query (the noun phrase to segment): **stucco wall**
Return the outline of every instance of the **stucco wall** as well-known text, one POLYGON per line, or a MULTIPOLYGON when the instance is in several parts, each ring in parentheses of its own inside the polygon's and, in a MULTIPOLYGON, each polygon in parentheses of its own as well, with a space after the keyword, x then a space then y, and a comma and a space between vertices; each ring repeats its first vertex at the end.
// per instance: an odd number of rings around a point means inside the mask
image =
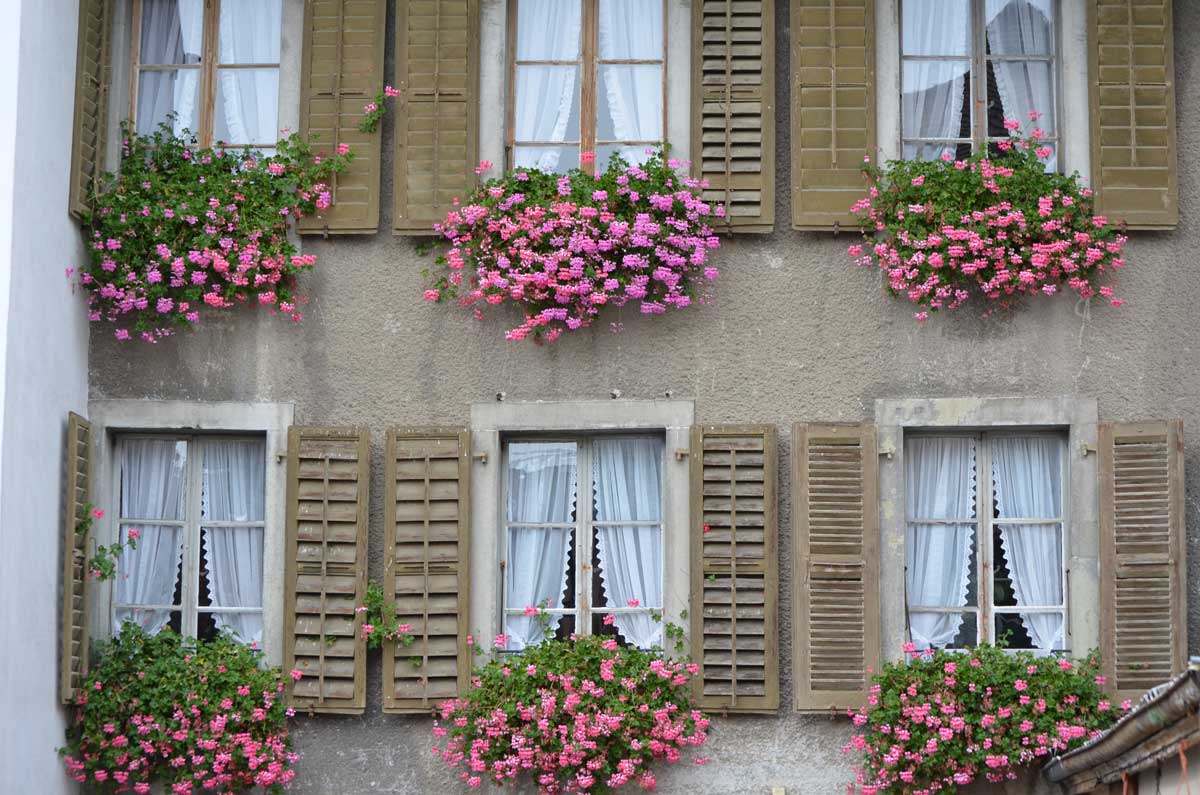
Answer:
POLYGON ((63 451, 67 411, 86 412, 88 331, 82 298, 73 291, 63 269, 78 264, 84 252, 77 229, 66 213, 74 88, 74 65, 78 0, 8 0, 0 36, 0 261, 0 372, 3 415, 0 419, 0 647, 5 650, 0 676, 0 792, 57 794, 75 791, 54 750, 63 742, 64 712, 58 704, 58 634, 63 451))
MULTIPOLYGON (((1186 432, 1190 583, 1200 569, 1200 387, 1195 250, 1200 249, 1200 180, 1197 64, 1200 44, 1189 32, 1200 27, 1200 4, 1176 3, 1180 191, 1183 219, 1177 232, 1134 235, 1120 286, 1125 308, 1077 304, 1065 297, 1033 301, 1012 315, 983 320, 964 313, 917 327, 906 307, 884 295, 878 274, 851 266, 844 251, 852 237, 789 232, 787 2, 778 2, 778 230, 770 235, 729 240, 718 255, 723 268, 715 304, 653 319, 615 311, 607 319, 625 323, 624 334, 611 335, 606 323, 544 347, 503 341, 511 317, 477 322, 455 308, 422 304, 422 268, 413 241, 389 235, 305 241, 320 263, 304 285, 312 300, 300 326, 250 311, 233 313, 195 334, 150 346, 115 343, 103 329, 92 333, 90 386, 93 397, 295 401, 297 422, 366 425, 373 433, 371 576, 382 575, 382 448, 385 428, 395 424, 465 425, 472 405, 504 391, 508 400, 604 399, 616 388, 626 397, 694 399, 697 422, 772 422, 780 427, 782 457, 789 456, 791 422, 871 420, 876 398, 975 396, 1081 396, 1098 399, 1100 419, 1184 418, 1186 432)), ((683 766, 662 777, 662 792, 768 793, 770 786, 787 786, 787 793, 840 793, 849 773, 839 750, 850 733, 846 721, 794 716, 786 706, 777 718, 719 719, 706 768, 683 766)), ((300 718, 296 735, 302 757, 298 793, 364 792, 423 793, 439 791, 450 779, 431 754, 427 720, 379 715, 379 659, 371 658, 367 716, 300 718)), ((791 512, 787 466, 781 466, 783 705, 791 704, 791 512)), ((1189 585, 1191 649, 1200 648, 1200 599, 1189 585)), ((391 163, 385 162, 381 229, 389 229, 391 163)), ((383 150, 391 152, 391 129, 384 124, 383 150)))

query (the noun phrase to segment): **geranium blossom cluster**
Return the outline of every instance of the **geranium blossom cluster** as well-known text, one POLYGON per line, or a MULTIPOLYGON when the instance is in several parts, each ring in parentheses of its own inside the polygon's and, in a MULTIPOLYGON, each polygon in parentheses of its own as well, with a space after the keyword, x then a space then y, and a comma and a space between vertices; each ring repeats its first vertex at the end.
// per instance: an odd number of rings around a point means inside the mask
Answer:
POLYGON ((254 787, 278 793, 293 781, 295 755, 291 750, 286 718, 293 712, 283 704, 284 684, 278 669, 260 668, 261 653, 223 635, 210 642, 182 638, 167 628, 150 637, 137 624, 126 623, 118 637, 101 648, 100 659, 79 690, 65 748, 60 749, 69 775, 95 793, 132 793, 165 792, 175 795, 242 792, 254 787))
POLYGON ((353 155, 344 143, 331 152, 316 154, 297 135, 278 142, 272 155, 241 149, 193 149, 165 123, 152 135, 138 135, 125 128, 120 174, 108 175, 87 220, 91 232, 90 255, 78 278, 88 293, 89 319, 113 324, 116 339, 140 338, 151 343, 181 327, 192 327, 211 311, 247 302, 263 305, 298 322, 300 316, 294 285, 297 274, 312 268, 316 257, 300 253, 288 235, 293 221, 331 206, 330 179, 347 166, 353 155))
MULTIPOLYGON (((659 761, 674 763, 706 742, 709 719, 690 705, 690 683, 696 665, 667 659, 661 652, 620 647, 613 636, 579 636, 567 641, 551 640, 489 663, 478 672, 467 697, 445 702, 434 725, 435 751, 450 766, 460 768, 460 778, 473 788, 489 781, 497 785, 535 784, 542 794, 607 792, 628 785, 653 790, 657 783, 651 765, 659 761)), ((708 760, 693 756, 693 763, 702 764, 708 760)))
POLYGON ((363 615, 363 622, 360 626, 361 637, 365 640, 369 649, 378 649, 387 641, 393 641, 404 647, 410 647, 415 641, 410 624, 400 622, 397 617, 395 604, 389 600, 378 582, 372 578, 368 583, 364 596, 364 602, 356 608, 356 613, 363 615))
POLYGON ((1079 661, 983 646, 970 650, 919 652, 909 643, 904 649, 910 660, 886 665, 873 680, 864 709, 849 712, 859 732, 843 750, 863 756, 855 783, 847 787, 847 793, 916 795, 949 794, 980 778, 995 782, 1016 778, 1019 770, 1046 762, 1050 756, 1075 748, 1113 723, 1130 705, 1113 705, 1106 697, 1095 653, 1079 661))
MULTIPOLYGON (((1116 307, 1122 304, 1107 281, 1112 271, 1124 266, 1123 249, 1127 239, 1105 216, 1095 214, 1092 191, 1080 184, 1077 174, 1068 176, 1044 168, 1052 152, 1043 130, 1034 128, 1028 137, 1006 138, 963 160, 946 153, 936 161, 891 161, 882 169, 869 164, 864 169, 873 181, 869 195, 851 208, 859 215, 865 240, 848 248, 858 264, 878 266, 886 274, 889 291, 918 305, 915 317, 923 321, 934 311, 956 309, 973 300, 989 305, 984 315, 1025 295, 1053 295, 1066 289, 1086 300, 1099 295, 1116 307)), ((1005 126, 1017 136, 1022 124, 1010 118, 1005 126)), ((1038 112, 1031 112, 1031 123, 1036 123, 1038 112)))
MULTIPOLYGON (((719 274, 709 257, 720 241, 710 226, 711 218, 723 216, 723 207, 711 205, 699 195, 706 183, 676 173, 682 164, 659 152, 640 165, 630 165, 615 156, 604 170, 576 169, 563 175, 522 168, 487 182, 455 208, 437 228, 448 243, 448 250, 438 258, 439 274, 424 297, 431 301, 456 299, 482 319, 481 306, 511 303, 520 306, 525 321, 505 334, 511 340, 554 341, 565 331, 589 327, 604 307, 634 304, 643 315, 688 307, 705 296, 704 287, 719 274)), ((584 152, 580 160, 590 169, 595 156, 584 152)), ((484 161, 476 172, 492 167, 484 161)))

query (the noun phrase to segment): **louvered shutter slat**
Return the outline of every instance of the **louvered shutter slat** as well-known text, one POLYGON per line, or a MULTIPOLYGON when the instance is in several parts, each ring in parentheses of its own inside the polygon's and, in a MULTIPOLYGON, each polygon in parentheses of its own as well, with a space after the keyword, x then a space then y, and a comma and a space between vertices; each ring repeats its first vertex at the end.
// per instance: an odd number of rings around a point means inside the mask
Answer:
POLYGON ((875 145, 874 52, 873 0, 798 0, 791 5, 792 47, 792 120, 793 228, 808 230, 830 230, 839 226, 852 227, 857 223, 849 208, 866 192, 862 171, 863 156, 872 153, 875 145))
POLYGON ((79 219, 89 212, 93 184, 102 174, 106 155, 110 64, 110 40, 112 6, 110 0, 81 0, 80 6, 75 89, 75 99, 69 194, 69 212, 79 219))
POLYGON ((778 708, 779 688, 777 617, 778 582, 776 472, 776 441, 774 428, 767 426, 704 426, 693 428, 691 449, 692 529, 691 591, 692 655, 700 668, 695 684, 697 701, 703 708, 739 712, 772 712, 778 708))
POLYGON ((347 169, 332 178, 333 205, 318 215, 303 218, 300 224, 301 233, 358 234, 378 231, 381 160, 380 132, 366 133, 357 130, 363 116, 363 107, 383 89, 386 0, 310 0, 306 5, 301 108, 301 134, 311 140, 316 151, 331 150, 343 143, 350 145, 355 157, 347 169))
POLYGON ((770 232, 774 224, 774 0, 705 0, 693 9, 693 43, 692 154, 694 174, 710 183, 703 196, 725 207, 727 217, 716 228, 726 232, 770 232))
POLYGON ((92 499, 91 424, 77 414, 71 413, 68 419, 66 447, 65 522, 63 540, 63 556, 60 696, 63 703, 72 703, 88 668, 89 642, 86 591, 87 535, 77 532, 77 522, 86 518, 85 512, 92 499))
POLYGON ((1109 681, 1120 699, 1133 699, 1182 670, 1186 658, 1185 571, 1182 427, 1181 421, 1128 424, 1102 423, 1099 428, 1101 506, 1101 574, 1103 662, 1109 681))
POLYGON ((288 458, 287 536, 284 670, 299 670, 303 676, 290 687, 291 705, 315 712, 361 714, 365 707, 365 645, 359 638, 360 617, 355 611, 365 597, 369 468, 369 433, 355 429, 293 427, 289 431, 288 458))
POLYGON ((467 644, 469 600, 469 514, 470 434, 464 429, 403 429, 390 431, 387 443, 385 514, 385 548, 388 560, 385 579, 395 603, 398 623, 409 624, 415 641, 408 646, 389 641, 384 648, 384 711, 391 713, 427 713, 445 699, 454 698, 465 690, 471 666, 470 650, 467 644))
POLYGON ((875 427, 870 425, 795 425, 793 432, 793 482, 797 560, 794 579, 796 590, 794 661, 797 670, 796 707, 801 710, 843 709, 862 706, 868 684, 868 670, 878 669, 880 653, 878 465, 875 427))
POLYGON ((1114 222, 1124 221, 1132 228, 1174 228, 1178 221, 1172 0, 1099 0, 1088 4, 1089 22, 1092 134, 1092 181, 1097 193, 1096 208, 1114 222))
POLYGON ((402 110, 398 113, 394 167, 394 232, 404 234, 434 234, 433 225, 443 220, 455 200, 468 194, 475 186, 475 170, 478 160, 478 0, 414 0, 399 4, 396 34, 396 87, 400 90, 402 110))

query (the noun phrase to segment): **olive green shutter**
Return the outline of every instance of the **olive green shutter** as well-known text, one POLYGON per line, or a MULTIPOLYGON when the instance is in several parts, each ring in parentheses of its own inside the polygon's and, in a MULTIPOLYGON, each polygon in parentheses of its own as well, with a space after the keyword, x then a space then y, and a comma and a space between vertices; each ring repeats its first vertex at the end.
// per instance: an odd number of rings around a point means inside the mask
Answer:
POLYGON ((456 198, 466 196, 476 184, 475 168, 478 161, 478 0, 410 0, 399 3, 396 33, 396 87, 401 91, 395 139, 393 224, 395 233, 434 234, 433 225, 443 220, 456 198))
POLYGON ((874 425, 836 425, 796 424, 793 431, 793 504, 796 565, 794 570, 795 608, 794 664, 796 668, 796 708, 803 710, 847 709, 863 706, 871 671, 878 670, 880 655, 878 472, 876 433, 874 425))
POLYGON ((91 423, 74 413, 69 413, 65 455, 65 516, 63 542, 60 696, 63 703, 73 702, 78 688, 87 672, 89 647, 86 587, 87 533, 76 532, 79 522, 87 518, 92 493, 91 423))
POLYGON ((428 712, 445 699, 452 699, 466 690, 472 662, 467 637, 469 630, 470 434, 464 429, 401 429, 388 432, 385 483, 385 523, 386 585, 395 604, 398 623, 411 625, 412 645, 388 641, 384 648, 384 712, 428 712))
POLYGON ((1089 19, 1092 159, 1092 183, 1097 192, 1096 210, 1114 221, 1123 221, 1133 228, 1174 228, 1178 221, 1178 200, 1173 47, 1172 0, 1091 0, 1087 3, 1089 19))
POLYGON ((1102 620, 1102 658, 1109 684, 1119 699, 1134 699, 1185 668, 1187 650, 1184 475, 1181 421, 1135 423, 1101 423, 1098 430, 1100 497, 1100 557, 1102 620))
POLYGON ((299 709, 331 713, 362 713, 365 706, 365 645, 359 637, 360 617, 355 608, 363 603, 366 583, 369 464, 369 434, 356 428, 325 428, 291 427, 288 440, 284 671, 300 670, 302 677, 290 686, 290 703, 299 709))
POLYGON ((333 206, 300 221, 301 233, 353 234, 377 232, 380 206, 381 132, 365 133, 358 130, 364 106, 383 90, 386 0, 307 0, 301 90, 301 134, 311 141, 315 151, 331 151, 341 144, 348 144, 355 155, 349 167, 331 179, 333 206))
POLYGON ((794 0, 791 6, 791 58, 792 226, 804 230, 828 230, 857 224, 850 207, 867 192, 862 170, 864 155, 874 155, 875 137, 874 56, 874 0, 794 0))
POLYGON ((105 159, 110 71, 110 35, 112 23, 112 0, 80 0, 75 89, 75 98, 69 193, 69 212, 77 218, 89 212, 93 183, 103 174, 105 159))
POLYGON ((779 704, 777 501, 777 446, 775 429, 771 426, 697 426, 692 428, 691 459, 691 653, 700 670, 694 684, 697 702, 703 709, 733 712, 774 712, 779 704))
POLYGON ((770 232, 774 226, 774 121, 775 117, 774 42, 774 0, 701 0, 693 5, 691 154, 694 174, 710 183, 703 196, 725 207, 726 218, 715 226, 724 232, 770 232))

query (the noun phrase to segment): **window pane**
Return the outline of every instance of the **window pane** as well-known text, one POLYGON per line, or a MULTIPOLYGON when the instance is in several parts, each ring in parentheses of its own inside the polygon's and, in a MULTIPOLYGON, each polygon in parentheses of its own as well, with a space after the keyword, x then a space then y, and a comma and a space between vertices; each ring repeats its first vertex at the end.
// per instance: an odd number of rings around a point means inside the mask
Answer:
POLYGON ((138 60, 142 65, 173 64, 199 64, 202 50, 204 5, 203 0, 143 0, 138 60))
POLYGON ((183 503, 185 491, 184 474, 188 452, 187 443, 181 440, 153 438, 126 438, 121 441, 121 517, 136 519, 163 519, 178 520, 183 518, 183 503))
POLYGON ((280 59, 282 0, 222 0, 220 10, 219 51, 218 62, 222 64, 277 64, 280 59))
POLYGON ((923 611, 911 611, 909 617, 911 639, 918 649, 922 651, 937 648, 960 648, 976 645, 978 641, 977 615, 973 612, 955 613, 938 613, 923 611))
POLYGON ((519 0, 517 19, 517 60, 578 60, 580 56, 581 7, 579 0, 519 0))
POLYGON ((172 129, 175 135, 183 137, 185 130, 193 134, 198 133, 198 104, 199 70, 195 69, 186 70, 142 71, 138 75, 137 132, 141 134, 153 133, 173 112, 175 116, 172 129))
POLYGON ((620 154, 629 165, 643 164, 660 145, 660 143, 648 143, 625 146, 614 144, 601 144, 597 146, 595 164, 597 168, 604 169, 608 164, 613 154, 620 154))
POLYGON ((597 93, 597 139, 611 141, 657 141, 662 139, 663 111, 662 65, 603 65, 599 66, 600 82, 597 93))
MULTIPOLYGON (((178 526, 148 525, 122 525, 121 540, 127 541, 132 530, 137 530, 136 549, 125 548, 119 559, 116 583, 116 600, 118 604, 133 605, 179 605, 182 580, 183 528, 178 526)), ((152 635, 160 630, 172 619, 172 611, 165 609, 130 608, 116 610, 114 632, 124 620, 133 620, 152 635)))
POLYGON ((600 522, 613 521, 659 521, 662 515, 661 500, 662 459, 664 442, 661 437, 607 438, 599 437, 592 442, 595 461, 595 519, 600 522))
POLYGON ((576 445, 572 442, 513 442, 508 445, 507 480, 507 514, 509 522, 549 524, 565 524, 573 522, 576 496, 576 445))
POLYGON ((578 141, 580 136, 580 91, 579 68, 574 66, 524 66, 516 66, 514 125, 515 140, 519 142, 551 142, 578 141))
POLYGON ((940 55, 970 55, 971 3, 966 0, 902 0, 902 54, 907 55, 935 56, 940 55))
POLYGON ((579 166, 579 145, 569 145, 558 147, 515 146, 513 152, 513 166, 520 168, 535 168, 546 172, 559 173, 565 173, 579 166))
POLYGON ((1065 615, 1061 612, 1041 613, 998 613, 995 617, 995 633, 996 645, 1017 649, 1032 649, 1044 652, 1059 651, 1066 649, 1063 631, 1065 615))
POLYGON ((663 647, 663 626, 660 613, 640 612, 615 615, 611 621, 606 622, 609 614, 598 612, 592 612, 591 634, 614 637, 623 645, 641 648, 663 647), (641 643, 634 641, 624 630, 632 626, 638 631, 644 625, 649 628, 638 635, 641 643))
POLYGON ((600 58, 604 60, 661 60, 663 51, 663 0, 599 0, 599 36, 600 58))
POLYGON ((993 55, 1048 55, 1054 51, 1053 7, 1050 0, 986 0, 986 7, 988 51, 993 55))
POLYGON ((278 140, 278 92, 279 74, 277 68, 264 69, 220 69, 217 74, 216 101, 214 112, 214 140, 234 144, 261 143, 270 144, 278 140))
MULTIPOLYGON (((199 594, 201 606, 226 607, 262 607, 264 530, 260 527, 202 527, 202 553, 199 594)), ((229 613, 213 612, 212 619, 218 631, 228 630, 246 643, 262 642, 262 613, 229 613)))
POLYGON ((965 61, 904 61, 902 68, 903 95, 902 100, 902 125, 904 138, 950 139, 971 137, 969 63, 965 61))
POLYGON ((1052 135, 1056 128, 1053 71, 1050 63, 1045 61, 1001 61, 989 60, 988 131, 989 136, 1029 136, 1034 129, 1040 129, 1052 135), (1004 126, 1005 119, 1013 119, 1021 123, 1021 128, 1010 133, 1004 126), (1036 122, 1029 117, 1035 112, 1039 117, 1036 122))
POLYGON ((265 484, 265 440, 235 440, 207 439, 201 442, 202 464, 201 516, 205 519, 217 522, 260 522, 264 520, 265 484))
POLYGON ((969 157, 972 151, 972 145, 968 143, 956 142, 926 142, 920 143, 908 142, 903 145, 903 158, 909 160, 932 160, 941 159, 947 152, 952 158, 960 160, 969 157))
MULTIPOLYGON (((573 528, 535 528, 509 527, 508 534, 505 604, 506 609, 523 609, 528 607, 561 608, 574 601, 567 598, 570 592, 571 554, 574 537, 573 528)), ((546 616, 506 615, 506 632, 511 638, 509 648, 520 649, 543 640, 543 622, 546 616)), ((552 632, 557 627, 560 616, 550 616, 549 626, 552 632)))
POLYGON ((126 621, 131 621, 139 625, 150 634, 156 634, 164 628, 168 627, 177 633, 181 633, 182 619, 180 610, 158 611, 141 608, 119 608, 114 613, 114 633, 120 633, 121 625, 126 621))
POLYGON ((994 437, 991 441, 995 514, 997 519, 1053 519, 1061 517, 1064 467, 1065 438, 1057 435, 994 437))

